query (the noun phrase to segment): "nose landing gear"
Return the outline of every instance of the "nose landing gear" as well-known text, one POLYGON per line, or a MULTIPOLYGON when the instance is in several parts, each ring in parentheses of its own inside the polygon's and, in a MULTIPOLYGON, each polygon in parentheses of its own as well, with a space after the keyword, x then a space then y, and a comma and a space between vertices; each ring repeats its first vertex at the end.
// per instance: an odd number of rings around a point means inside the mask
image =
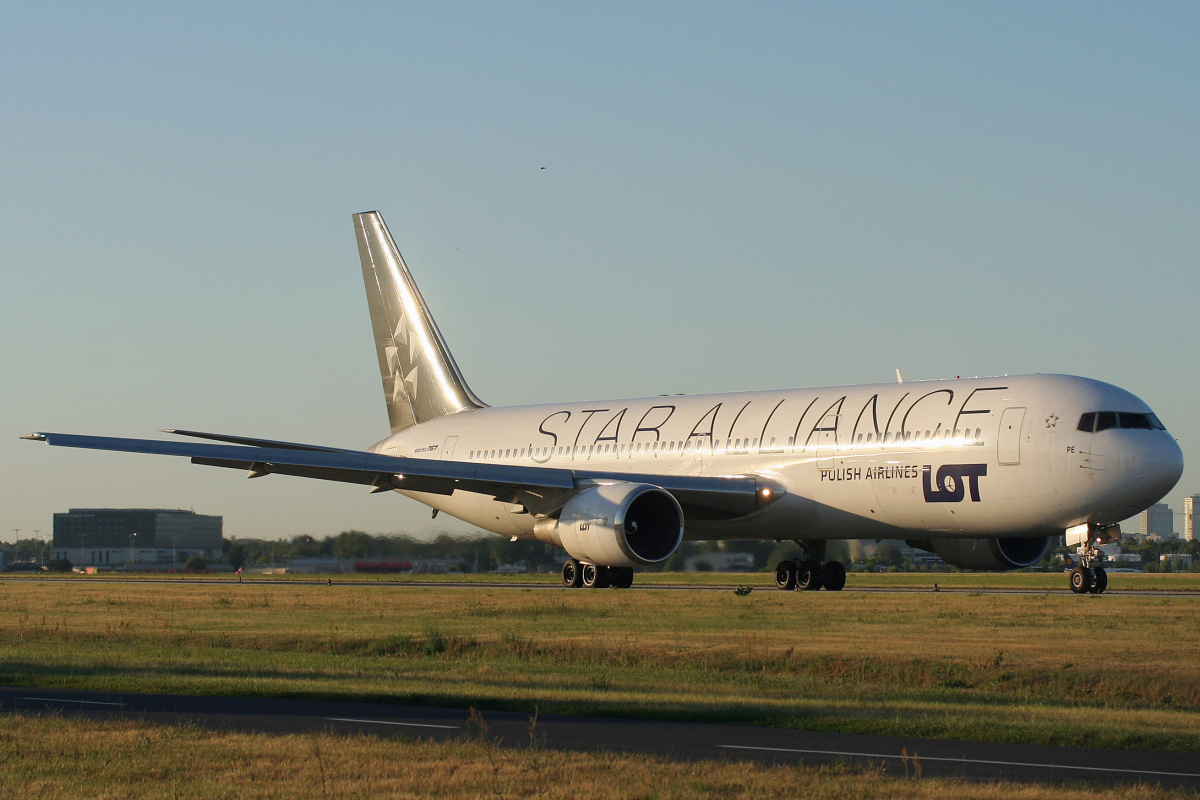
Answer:
POLYGON ((1069 573, 1069 584, 1072 592, 1078 594, 1090 593, 1101 594, 1107 589, 1108 581, 1106 571, 1097 563, 1102 556, 1102 552, 1089 541, 1084 541, 1078 549, 1078 556, 1079 564, 1069 573))

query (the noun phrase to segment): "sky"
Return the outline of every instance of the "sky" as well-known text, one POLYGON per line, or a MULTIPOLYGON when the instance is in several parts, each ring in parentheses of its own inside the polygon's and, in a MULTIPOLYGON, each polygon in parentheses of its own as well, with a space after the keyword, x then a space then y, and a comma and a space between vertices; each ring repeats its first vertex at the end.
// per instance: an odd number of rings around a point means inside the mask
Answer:
POLYGON ((0 40, 0 539, 51 534, 53 513, 77 506, 186 508, 224 516, 226 537, 472 530, 397 495, 370 495, 361 487, 192 466, 185 459, 74 451, 18 440, 33 430, 149 438, 170 427, 363 448, 389 433, 350 214, 381 210, 472 390, 491 405, 872 382, 974 375, 1061 372, 1107 380, 1144 398, 1182 444, 1187 468, 1168 503, 1200 491, 1197 304, 1200 288, 1200 5, 1193 3, 317 3, 46 3, 7 7, 0 40))

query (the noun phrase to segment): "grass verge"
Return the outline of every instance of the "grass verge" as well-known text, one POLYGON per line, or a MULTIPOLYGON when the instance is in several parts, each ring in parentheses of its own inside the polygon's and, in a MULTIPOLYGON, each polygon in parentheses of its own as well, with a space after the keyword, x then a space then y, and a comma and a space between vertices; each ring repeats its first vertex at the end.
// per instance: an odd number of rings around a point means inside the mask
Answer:
POLYGON ((1148 800, 1152 798, 1195 798, 1197 793, 1145 785, 1111 787, 971 783, 950 779, 920 777, 919 756, 908 778, 888 777, 876 768, 851 766, 816 768, 725 762, 675 763, 656 758, 611 754, 559 753, 536 746, 505 750, 481 735, 448 742, 316 734, 273 735, 215 732, 186 727, 13 714, 0 716, 0 755, 7 767, 0 774, 0 796, 54 799, 84 797, 120 800, 210 798, 232 799, 378 797, 605 798, 855 798, 987 800, 1037 798, 1064 800, 1148 800))
POLYGON ((785 593, 574 591, 264 584, 102 584, 22 581, 0 584, 0 682, 29 686, 168 693, 352 699, 511 710, 746 723, 820 730, 1011 742, 1200 752, 1200 598, 1049 595, 785 593))

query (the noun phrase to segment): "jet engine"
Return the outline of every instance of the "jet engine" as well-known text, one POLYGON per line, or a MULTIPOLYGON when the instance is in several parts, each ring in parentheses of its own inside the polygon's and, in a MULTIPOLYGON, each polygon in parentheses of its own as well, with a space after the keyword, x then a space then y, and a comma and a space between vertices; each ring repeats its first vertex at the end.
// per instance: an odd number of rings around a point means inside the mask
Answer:
POLYGON ((1036 563, 1051 549, 1053 537, 966 538, 938 538, 906 541, 909 545, 936 554, 951 565, 962 568, 984 570, 1002 570, 1022 568, 1036 563))
POLYGON ((540 541, 562 547, 575 559, 603 566, 628 567, 659 563, 670 557, 681 543, 684 530, 683 513, 676 499, 662 488, 653 485, 623 482, 592 487, 577 494, 564 506, 557 520, 549 518, 541 520, 535 525, 533 536, 540 541))

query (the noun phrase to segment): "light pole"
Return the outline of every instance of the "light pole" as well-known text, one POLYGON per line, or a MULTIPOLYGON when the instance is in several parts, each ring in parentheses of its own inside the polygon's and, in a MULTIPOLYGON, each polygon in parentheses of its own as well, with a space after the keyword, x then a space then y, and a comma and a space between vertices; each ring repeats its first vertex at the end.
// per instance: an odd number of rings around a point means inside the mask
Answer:
POLYGON ((130 564, 134 563, 134 544, 137 534, 136 532, 130 534, 130 558, 129 560, 130 564))

